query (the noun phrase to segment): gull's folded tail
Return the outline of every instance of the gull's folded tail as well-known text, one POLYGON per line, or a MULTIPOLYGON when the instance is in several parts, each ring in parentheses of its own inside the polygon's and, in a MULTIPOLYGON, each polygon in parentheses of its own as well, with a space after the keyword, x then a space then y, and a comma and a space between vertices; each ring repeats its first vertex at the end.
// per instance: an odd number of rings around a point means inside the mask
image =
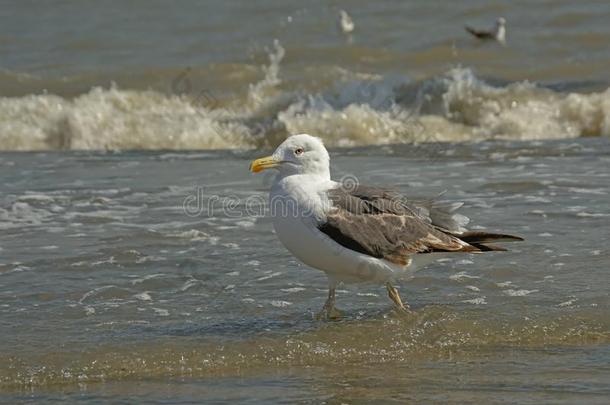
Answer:
POLYGON ((524 241, 522 237, 506 234, 493 233, 478 231, 468 231, 455 236, 468 243, 476 243, 501 242, 524 241))
POLYGON ((477 248, 481 251, 508 251, 504 248, 499 246, 488 244, 492 242, 505 242, 524 241, 522 237, 506 234, 502 234, 477 231, 470 231, 454 235, 463 241, 477 248))

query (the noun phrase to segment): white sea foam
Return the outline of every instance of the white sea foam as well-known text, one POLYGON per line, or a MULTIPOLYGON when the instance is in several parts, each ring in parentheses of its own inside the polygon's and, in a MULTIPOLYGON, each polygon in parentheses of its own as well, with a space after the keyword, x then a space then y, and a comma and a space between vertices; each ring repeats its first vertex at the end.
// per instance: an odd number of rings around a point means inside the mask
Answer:
POLYGON ((302 287, 292 287, 290 288, 281 289, 282 292, 293 293, 294 293, 306 290, 302 287))
POLYGON ((524 296, 540 291, 535 289, 534 290, 518 289, 520 290, 512 289, 508 289, 503 291, 503 293, 509 296, 516 297, 520 296, 524 296))
POLYGON ((462 271, 449 276, 449 279, 456 281, 461 281, 465 279, 477 279, 481 277, 477 276, 474 276, 470 275, 464 271, 462 271))
POLYGON ((486 298, 484 297, 477 297, 477 298, 460 301, 463 303, 467 303, 475 305, 483 305, 487 304, 486 298))
POLYGON ((180 288, 180 291, 184 292, 185 291, 186 291, 193 287, 201 284, 201 281, 194 278, 191 278, 186 281, 183 284, 180 288))
POLYGON ((332 87, 296 91, 282 87, 280 64, 286 52, 277 41, 269 56, 269 64, 262 69, 263 78, 249 86, 247 93, 210 105, 203 105, 190 95, 167 95, 152 90, 142 91, 113 86, 106 88, 96 87, 72 99, 50 94, 40 94, 21 97, 0 97, 0 150, 92 149, 202 149, 272 147, 289 133, 309 132, 320 135, 329 146, 342 146, 412 142, 444 142, 497 138, 517 140, 532 139, 571 138, 590 135, 610 136, 610 89, 603 92, 586 94, 556 92, 529 82, 518 82, 503 86, 493 86, 481 80, 470 69, 454 68, 441 76, 414 83, 405 76, 386 76, 360 75, 355 72, 344 71, 332 87))
POLYGON ((262 281, 270 279, 276 277, 283 274, 281 273, 283 272, 273 272, 271 273, 261 277, 257 278, 256 281, 262 281))
POLYGON ((151 295, 147 292, 144 292, 137 294, 133 297, 141 301, 152 301, 152 299, 151 295))
POLYGON ((174 232, 167 233, 167 236, 177 238, 184 239, 188 239, 192 241, 205 241, 213 245, 217 244, 220 238, 218 237, 212 236, 205 232, 195 229, 191 229, 186 231, 174 232))
POLYGON ((467 259, 461 259, 456 262, 457 265, 469 265, 475 263, 471 260, 467 259))
POLYGON ((134 285, 140 284, 152 279, 162 278, 166 277, 166 273, 156 273, 158 274, 153 274, 147 275, 143 277, 132 280, 131 279, 131 284, 134 285))
POLYGON ((160 308, 156 308, 154 307, 152 308, 156 315, 161 316, 169 316, 170 314, 168 310, 166 309, 160 308))
POLYGON ((574 298, 571 299, 563 302, 562 302, 556 305, 559 307, 569 307, 573 305, 578 299, 574 298))
POLYGON ((600 217, 606 217, 610 216, 610 214, 600 213, 592 213, 584 212, 580 212, 576 214, 576 216, 581 217, 589 217, 593 218, 600 217))
POLYGON ((379 297, 379 294, 373 293, 358 293, 355 295, 359 296, 366 297, 379 297))

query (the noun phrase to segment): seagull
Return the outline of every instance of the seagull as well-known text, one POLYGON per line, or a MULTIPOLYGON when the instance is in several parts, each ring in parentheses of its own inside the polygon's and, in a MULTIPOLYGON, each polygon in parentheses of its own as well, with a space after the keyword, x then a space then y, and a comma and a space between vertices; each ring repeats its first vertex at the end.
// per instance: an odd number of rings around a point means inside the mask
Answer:
POLYGON ((502 16, 496 20, 495 27, 490 30, 478 30, 468 26, 465 26, 465 30, 477 38, 483 40, 494 40, 498 42, 504 46, 506 43, 506 26, 505 28, 506 21, 502 16))
POLYGON ((341 31, 345 34, 349 34, 354 31, 355 27, 355 25, 352 19, 348 13, 344 10, 340 10, 339 12, 339 16, 338 25, 341 31))
POLYGON ((319 138, 306 134, 289 136, 270 156, 254 160, 249 169, 255 173, 272 168, 279 171, 270 190, 269 206, 274 228, 280 241, 294 256, 307 265, 326 273, 329 287, 328 297, 316 319, 331 319, 340 317, 341 312, 335 308, 335 290, 340 283, 376 282, 385 285, 397 311, 410 313, 409 306, 403 302, 394 284, 397 280, 411 278, 417 269, 447 254, 458 253, 475 253, 507 250, 488 243, 500 241, 522 241, 521 237, 478 231, 467 231, 464 227, 469 222, 468 218, 455 212, 462 204, 433 201, 413 202, 392 189, 361 185, 356 182, 336 182, 331 179, 329 166, 330 160, 328 152, 319 138))

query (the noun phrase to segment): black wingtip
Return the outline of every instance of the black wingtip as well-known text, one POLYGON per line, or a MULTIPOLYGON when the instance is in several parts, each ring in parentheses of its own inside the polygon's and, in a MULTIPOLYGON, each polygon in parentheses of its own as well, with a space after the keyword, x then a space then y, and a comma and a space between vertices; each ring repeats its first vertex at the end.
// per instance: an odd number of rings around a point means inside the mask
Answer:
POLYGON ((512 235, 508 234, 504 234, 484 232, 478 231, 470 231, 455 235, 455 236, 464 241, 468 243, 477 243, 500 242, 507 242, 524 241, 525 239, 519 236, 512 235))

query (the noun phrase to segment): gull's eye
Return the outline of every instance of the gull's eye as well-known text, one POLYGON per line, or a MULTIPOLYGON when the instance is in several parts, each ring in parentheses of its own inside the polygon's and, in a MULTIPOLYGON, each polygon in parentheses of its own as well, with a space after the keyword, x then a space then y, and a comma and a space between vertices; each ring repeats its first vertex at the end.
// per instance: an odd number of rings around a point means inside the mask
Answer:
POLYGON ((304 149, 302 148, 298 148, 294 150, 294 154, 297 156, 299 156, 303 154, 304 153, 304 149))

